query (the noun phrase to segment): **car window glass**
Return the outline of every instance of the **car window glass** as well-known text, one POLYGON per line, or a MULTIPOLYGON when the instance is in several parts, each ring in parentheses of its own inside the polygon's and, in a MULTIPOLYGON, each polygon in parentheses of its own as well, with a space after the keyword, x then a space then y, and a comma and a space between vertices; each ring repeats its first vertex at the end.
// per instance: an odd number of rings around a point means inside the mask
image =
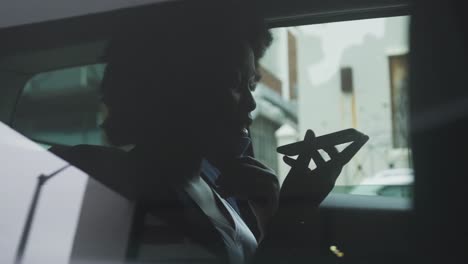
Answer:
MULTIPOLYGON (((384 195, 377 189, 362 191, 361 185, 373 185, 382 186, 391 185, 412 186, 413 175, 407 123, 408 104, 407 91, 409 49, 407 36, 409 17, 404 16, 299 26, 273 29, 274 42, 260 62, 259 73, 263 76, 254 93, 258 108, 253 113, 254 120, 250 129, 255 157, 276 171, 282 182, 289 169, 276 152, 278 146, 302 139, 307 129, 313 129, 318 136, 353 127, 370 136, 370 140, 344 169, 333 192, 374 195, 384 195)), ((97 64, 58 70, 37 74, 26 85, 17 106, 13 127, 30 138, 47 145, 106 144, 105 138, 99 127, 103 116, 98 89, 105 65, 97 64)), ((395 196, 411 195, 410 191, 401 194, 395 191, 395 196)))
POLYGON ((402 196, 406 195, 399 188, 382 190, 356 187, 360 185, 374 185, 381 186, 392 185, 411 186, 413 176, 410 146, 408 140, 408 96, 408 33, 409 17, 403 16, 290 27, 273 29, 274 42, 260 63, 260 71, 263 77, 256 90, 257 108, 253 115, 255 119, 251 131, 255 156, 277 171, 282 181, 289 170, 289 166, 283 163, 280 155, 276 154, 275 147, 302 139, 307 129, 312 129, 318 136, 349 128, 355 128, 370 136, 369 141, 343 170, 334 191, 343 193, 402 196))
POLYGON ((96 64, 87 66, 70 68, 37 74, 25 86, 17 106, 13 126, 19 132, 37 141, 47 145, 56 144, 65 145, 88 144, 101 145, 105 143, 99 127, 102 117, 98 89, 104 70, 104 64, 96 64))

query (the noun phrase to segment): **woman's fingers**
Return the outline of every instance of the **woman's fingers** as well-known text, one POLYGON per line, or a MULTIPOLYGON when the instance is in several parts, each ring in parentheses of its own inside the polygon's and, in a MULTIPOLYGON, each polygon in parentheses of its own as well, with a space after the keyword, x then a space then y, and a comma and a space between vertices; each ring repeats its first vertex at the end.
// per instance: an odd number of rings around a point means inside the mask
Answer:
MULTIPOLYGON (((333 170, 338 172, 337 175, 333 175, 332 179, 335 179, 336 181, 337 176, 341 170, 342 166, 335 163, 325 162, 325 166, 320 167, 321 170, 319 170, 323 173, 326 171, 331 171, 333 170), (334 167, 331 166, 336 166, 334 167)), ((296 162, 296 160, 290 157, 286 156, 284 156, 283 159, 284 162, 288 165, 292 167, 295 166, 296 162)), ((308 169, 306 173, 310 174, 310 176, 314 177, 313 173, 315 170, 313 171, 309 169, 308 169)), ((336 151, 337 153, 339 152, 337 151, 336 151)))
MULTIPOLYGON (((324 166, 326 163, 326 162, 323 158, 318 151, 313 151, 316 153, 311 153, 312 157, 310 158, 314 160, 314 161, 317 166, 317 168, 320 167, 324 166)), ((291 167, 292 167, 296 166, 297 162, 298 161, 288 156, 284 156, 283 159, 284 162, 291 167)))
POLYGON ((312 146, 313 142, 315 139, 315 135, 313 131, 311 130, 307 130, 306 133, 304 140, 304 147, 296 160, 296 165, 291 168, 299 170, 305 170, 309 165, 310 161, 314 155, 312 150, 308 148, 308 146, 312 146))
MULTIPOLYGON (((327 163, 321 155, 317 150, 310 150, 311 152, 311 157, 314 161, 317 166, 317 167, 321 167, 325 165, 327 163)), ((332 160, 338 156, 339 154, 338 150, 334 147, 330 147, 326 149, 325 150, 330 157, 331 161, 332 160)), ((283 161, 288 165, 292 167, 297 165, 296 164, 297 160, 294 159, 288 156, 283 156, 283 161)))
POLYGON ((335 146, 331 146, 324 149, 324 150, 329 156, 331 160, 332 160, 338 157, 339 153, 336 147, 335 146))
POLYGON ((300 141, 281 146, 278 147, 277 150, 278 153, 291 156, 298 155, 301 151, 303 148, 303 141, 300 141))
POLYGON ((284 156, 283 159, 284 162, 291 167, 295 166, 296 160, 290 157, 286 156, 284 156))
POLYGON ((317 149, 313 150, 310 150, 312 155, 312 158, 315 163, 317 167, 318 168, 319 168, 323 167, 326 163, 326 162, 322 156, 317 149))

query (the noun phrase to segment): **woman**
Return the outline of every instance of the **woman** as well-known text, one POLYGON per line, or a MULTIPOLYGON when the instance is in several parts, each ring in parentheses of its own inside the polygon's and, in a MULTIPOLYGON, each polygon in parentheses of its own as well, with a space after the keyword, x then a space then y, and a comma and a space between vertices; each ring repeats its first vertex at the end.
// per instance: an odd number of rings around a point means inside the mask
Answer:
MULTIPOLYGON (((147 211, 168 223, 163 232, 169 237, 186 237, 215 255, 218 263, 246 263, 254 261, 279 261, 297 248, 298 237, 308 238, 303 223, 315 217, 307 212, 313 212, 329 192, 342 167, 350 158, 338 158, 338 152, 333 148, 327 150, 333 161, 313 172, 321 177, 311 177, 307 166, 312 156, 302 155, 296 160, 286 160, 294 168, 288 176, 280 193, 278 181, 273 171, 251 157, 244 155, 248 144, 248 128, 252 121, 251 112, 256 108, 252 93, 259 78, 258 61, 272 41, 270 34, 251 6, 229 1, 189 1, 165 5, 134 22, 127 28, 119 28, 120 34, 111 42, 106 55, 107 66, 102 85, 102 100, 109 111, 103 126, 109 141, 116 146, 133 145, 133 149, 127 153, 105 154, 98 170, 86 162, 74 162, 68 154, 68 159, 110 187, 143 205, 147 211), (202 171, 207 161, 219 169, 221 176, 215 181, 210 181, 202 171)), ((314 141, 313 132, 306 135, 306 141, 314 141)))

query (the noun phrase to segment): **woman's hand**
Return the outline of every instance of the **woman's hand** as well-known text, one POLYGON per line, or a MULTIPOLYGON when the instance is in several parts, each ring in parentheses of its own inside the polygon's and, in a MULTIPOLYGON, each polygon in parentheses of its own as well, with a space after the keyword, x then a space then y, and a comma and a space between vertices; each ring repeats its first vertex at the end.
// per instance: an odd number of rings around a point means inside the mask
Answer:
POLYGON ((314 212, 330 192, 334 186, 336 179, 340 174, 344 165, 347 164, 368 139, 368 137, 354 129, 350 129, 345 131, 346 136, 353 139, 350 145, 340 152, 332 145, 324 149, 331 159, 326 162, 315 147, 313 147, 316 139, 312 130, 307 130, 303 144, 294 144, 292 149, 287 149, 288 155, 299 155, 296 160, 285 155, 283 159, 291 168, 281 188, 278 214, 284 218, 295 221, 305 221, 309 212, 314 212), (317 167, 313 170, 309 169, 309 163, 313 159, 317 167))
POLYGON ((270 218, 275 214, 278 207, 279 195, 279 181, 274 171, 252 157, 245 156, 238 158, 229 164, 223 171, 217 182, 220 187, 221 195, 225 197, 233 197, 248 200, 254 210, 260 225, 265 226, 270 218))

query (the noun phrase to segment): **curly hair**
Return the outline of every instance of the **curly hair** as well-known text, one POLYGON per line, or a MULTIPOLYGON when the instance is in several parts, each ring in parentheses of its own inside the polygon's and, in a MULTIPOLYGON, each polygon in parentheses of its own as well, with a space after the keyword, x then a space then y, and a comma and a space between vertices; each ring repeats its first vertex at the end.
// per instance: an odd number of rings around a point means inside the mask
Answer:
MULTIPOLYGON (((263 20, 255 8, 242 1, 216 0, 205 0, 201 1, 178 1, 174 3, 161 4, 154 9, 150 9, 118 27, 119 31, 110 42, 105 54, 107 65, 101 89, 103 101, 109 108, 111 114, 103 125, 111 142, 116 145, 133 144, 145 139, 144 132, 153 130, 147 116, 155 111, 164 111, 169 108, 177 109, 201 98, 208 97, 217 89, 228 84, 232 78, 232 74, 239 66, 245 56, 243 47, 247 44, 251 49, 257 62, 261 58, 272 41, 272 37, 263 20)), ((177 111, 172 114, 172 119, 182 118, 182 112, 178 118, 177 111)))

